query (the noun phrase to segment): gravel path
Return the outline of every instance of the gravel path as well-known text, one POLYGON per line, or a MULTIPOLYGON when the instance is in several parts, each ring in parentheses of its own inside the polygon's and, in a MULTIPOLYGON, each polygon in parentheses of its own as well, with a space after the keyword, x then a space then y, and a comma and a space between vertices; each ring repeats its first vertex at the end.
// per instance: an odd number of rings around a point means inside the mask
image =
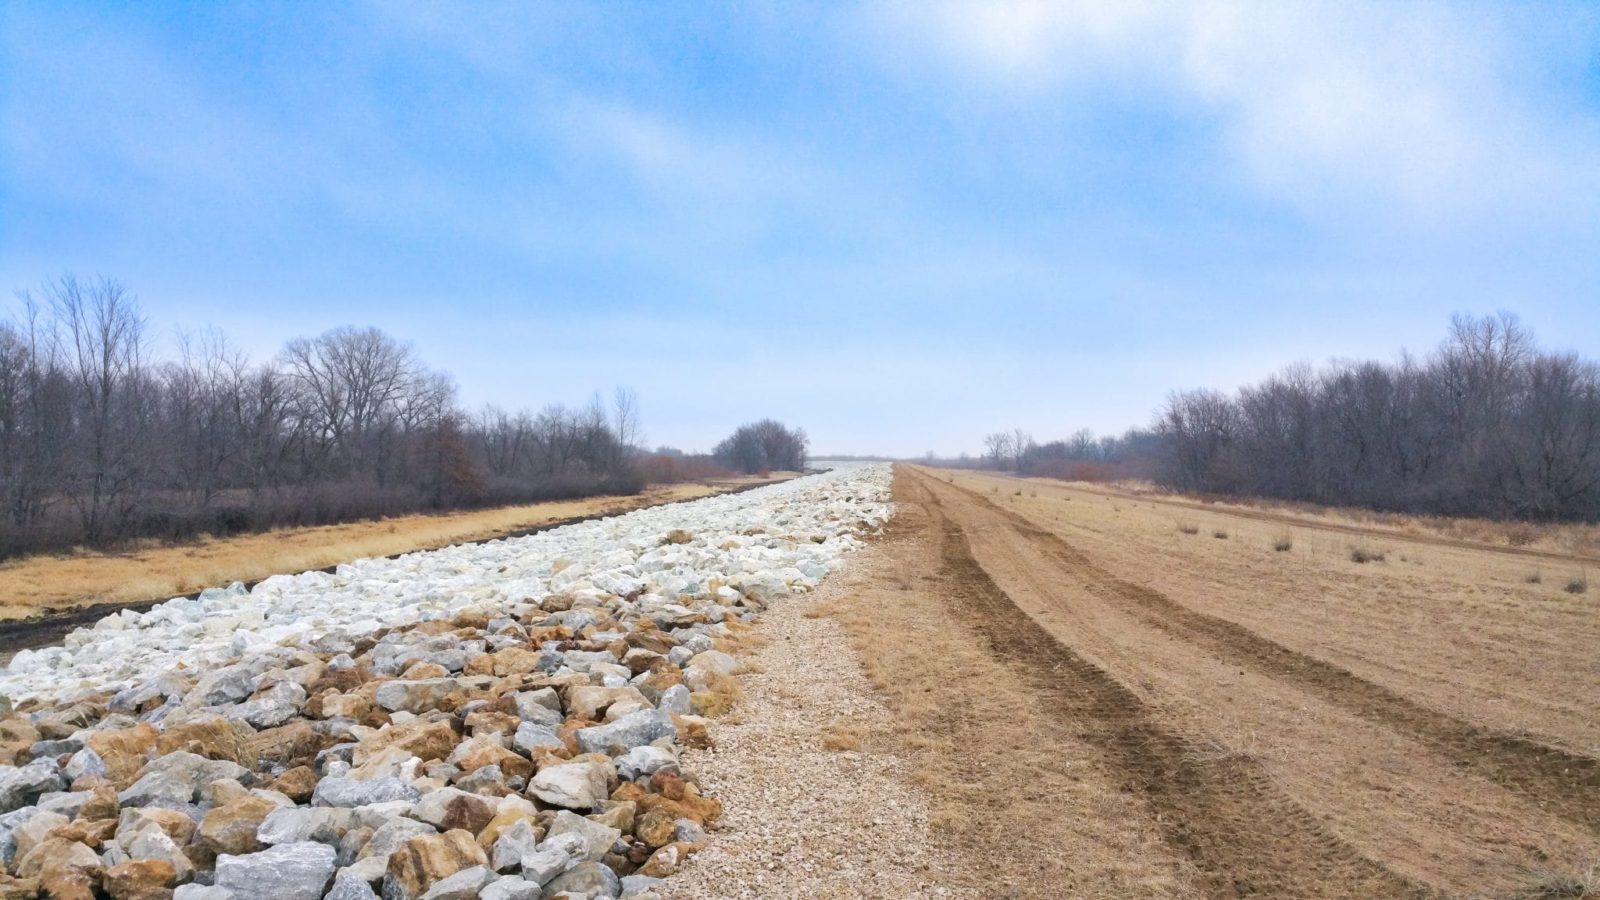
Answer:
POLYGON ((727 719, 714 723, 715 750, 686 752, 685 763, 711 795, 724 802, 725 816, 709 847, 694 856, 661 890, 663 897, 955 897, 959 893, 943 886, 941 855, 931 846, 926 795, 910 781, 909 767, 893 751, 893 714, 876 698, 845 633, 831 617, 805 615, 851 590, 853 570, 875 563, 876 550, 866 550, 813 593, 781 602, 763 617, 759 630, 770 643, 744 658, 751 673, 740 678, 747 697, 727 719), (827 750, 822 746, 829 727, 842 724, 864 737, 865 750, 827 750))

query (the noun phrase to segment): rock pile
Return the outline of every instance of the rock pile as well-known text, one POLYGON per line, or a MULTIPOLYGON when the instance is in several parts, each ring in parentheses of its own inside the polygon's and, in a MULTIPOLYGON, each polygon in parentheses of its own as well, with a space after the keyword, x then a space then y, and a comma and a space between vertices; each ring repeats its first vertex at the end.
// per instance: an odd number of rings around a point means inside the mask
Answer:
POLYGON ((153 671, 100 688, 121 666, 84 656, 85 647, 124 646, 144 660, 174 651, 158 614, 149 628, 93 629, 69 657, 23 660, 7 681, 24 699, 0 721, 0 897, 427 899, 643 896, 701 846, 722 810, 679 765, 678 748, 709 744, 708 721, 737 697, 734 655, 757 613, 788 591, 810 587, 887 514, 887 471, 862 468, 743 495, 679 505, 675 517, 627 515, 644 521, 584 531, 611 545, 592 549, 566 537, 547 542, 570 555, 546 561, 538 541, 519 544, 538 560, 519 559, 502 544, 497 569, 459 569, 460 554, 411 562, 400 571, 456 567, 453 584, 400 587, 391 596, 438 595, 412 622, 388 622, 385 609, 368 603, 360 614, 387 622, 361 632, 349 617, 327 616, 340 624, 296 630, 274 612, 226 660, 153 671))

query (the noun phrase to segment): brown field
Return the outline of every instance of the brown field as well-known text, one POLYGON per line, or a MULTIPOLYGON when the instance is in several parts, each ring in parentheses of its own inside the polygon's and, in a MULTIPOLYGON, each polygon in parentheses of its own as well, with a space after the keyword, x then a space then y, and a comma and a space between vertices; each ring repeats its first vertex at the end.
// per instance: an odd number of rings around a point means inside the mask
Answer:
POLYGON ((901 466, 894 484, 898 514, 876 551, 891 557, 864 588, 835 608, 895 711, 898 732, 931 799, 932 831, 980 891, 1006 896, 1283 897, 1578 896, 1600 857, 1600 597, 1564 589, 1589 563, 1545 548, 1475 547, 1434 534, 1411 535, 1310 516, 1294 518, 999 477, 901 466))
POLYGON ((599 497, 433 515, 413 515, 327 526, 285 529, 185 544, 149 546, 123 552, 80 552, 62 556, 38 556, 0 564, 0 620, 12 620, 102 603, 133 602, 172 597, 237 580, 254 581, 274 574, 306 571, 360 558, 390 555, 497 537, 569 519, 619 513, 646 506, 696 498, 748 485, 792 477, 795 473, 779 473, 762 480, 754 477, 650 487, 640 495, 599 497))

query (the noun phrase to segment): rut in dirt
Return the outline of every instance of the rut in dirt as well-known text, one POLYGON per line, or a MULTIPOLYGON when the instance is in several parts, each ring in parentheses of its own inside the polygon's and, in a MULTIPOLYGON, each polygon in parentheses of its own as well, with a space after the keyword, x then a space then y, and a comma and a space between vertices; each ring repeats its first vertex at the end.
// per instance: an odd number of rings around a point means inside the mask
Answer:
POLYGON ((937 499, 924 488, 925 500, 942 552, 941 580, 951 593, 951 607, 989 640, 997 657, 1013 665, 1037 692, 1041 705, 1073 725, 1082 738, 1100 750, 1132 791, 1148 802, 1164 841, 1194 864, 1202 890, 1214 897, 1285 896, 1343 898, 1433 896, 1429 890, 1359 853, 1273 786, 1255 761, 1239 754, 1221 754, 1165 728, 1133 693, 1102 669, 1077 654, 1027 616, 975 560, 963 529, 942 512, 937 499))
POLYGON ((1001 516, 1016 530, 1061 565, 1064 573, 1084 585, 1094 598, 1111 603, 1149 625, 1204 648, 1219 657, 1314 694, 1346 710, 1418 741, 1453 762, 1537 803, 1542 809, 1600 833, 1600 760, 1523 737, 1480 727, 1426 706, 1331 663, 1285 647, 1237 623, 1194 610, 1156 590, 1115 577, 1057 535, 1039 528, 1027 519, 963 488, 956 488, 1001 516))

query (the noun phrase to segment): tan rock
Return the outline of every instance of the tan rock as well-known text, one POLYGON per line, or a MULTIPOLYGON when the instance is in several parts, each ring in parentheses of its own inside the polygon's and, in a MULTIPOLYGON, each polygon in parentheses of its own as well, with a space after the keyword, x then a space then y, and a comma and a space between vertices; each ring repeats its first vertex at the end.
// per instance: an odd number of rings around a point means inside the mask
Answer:
POLYGON ((347 717, 358 721, 366 717, 372 710, 372 698, 369 692, 338 693, 330 691, 320 695, 320 713, 323 718, 347 717))
POLYGON ((637 817, 633 834, 641 841, 653 848, 663 847, 673 842, 676 830, 676 820, 670 809, 655 808, 637 817))
POLYGON ((126 850, 134 837, 148 827, 158 827, 180 847, 187 844, 197 828, 196 823, 187 815, 176 810, 154 807, 132 807, 122 811, 119 822, 116 842, 126 850))
POLYGON ((538 820, 534 813, 519 809, 505 809, 498 812, 477 835, 477 842, 485 851, 489 850, 502 833, 513 826, 519 821, 528 820, 533 827, 536 840, 543 840, 545 829, 538 824, 538 820))
POLYGON ((691 854, 703 848, 703 844, 683 842, 675 842, 659 848, 640 869, 637 873, 648 877, 661 878, 667 877, 675 873, 682 862, 691 854))
POLYGON ((217 806, 207 812, 200 826, 201 841, 215 853, 243 854, 255 852, 263 848, 255 836, 263 820, 278 806, 269 800, 248 794, 217 806))
POLYGON ((487 734, 513 734, 521 722, 519 717, 512 713, 496 710, 481 710, 468 715, 465 720, 466 727, 471 735, 475 737, 487 734))
POLYGON ((403 672, 401 677, 408 680, 431 679, 442 679, 447 677, 450 673, 448 669, 436 663, 422 662, 415 662, 403 672))
POLYGON ((270 784, 271 788, 287 796, 296 803, 305 803, 310 799, 315 789, 318 777, 315 771, 308 766, 303 765, 287 770, 270 784))
POLYGON ((183 750, 212 759, 228 760, 253 770, 259 761, 255 753, 247 744, 256 733, 248 724, 218 715, 198 715, 168 728, 160 735, 157 748, 161 755, 183 750))
POLYGON ((142 723, 128 728, 91 732, 84 743, 103 760, 107 768, 106 777, 117 787, 124 788, 132 784, 154 751, 159 741, 160 733, 149 724, 142 723))
POLYGON ((301 718, 281 726, 261 731, 248 739, 245 746, 245 752, 265 764, 292 766, 308 765, 312 762, 322 742, 311 723, 301 718))
POLYGON ((416 900, 436 882, 466 868, 487 864, 487 856, 468 831, 456 829, 437 835, 428 835, 411 838, 390 856, 383 893, 386 898, 400 898, 404 900, 416 900))
POLYGON ((587 816, 592 820, 601 822, 625 834, 632 834, 634 830, 637 811, 637 804, 632 801, 619 801, 603 812, 587 816))
POLYGON ((95 887, 103 867, 100 858, 85 844, 56 837, 50 837, 41 842, 16 863, 16 874, 24 878, 38 877, 40 886, 48 897, 66 900, 93 900, 95 887))
POLYGON ((388 747, 396 747, 425 761, 447 758, 459 741, 459 737, 447 720, 429 721, 420 719, 403 725, 392 725, 359 742, 353 752, 353 761, 357 766, 364 762, 367 758, 388 747))
POLYGON ((166 860, 133 860, 105 869, 102 875, 102 884, 106 893, 115 900, 170 900, 177 878, 176 869, 166 860))
POLYGON ((40 732, 29 722, 19 717, 11 717, 0 721, 0 764, 15 764, 18 757, 26 753, 31 745, 41 739, 40 732))
POLYGON ((533 774, 533 763, 528 759, 498 743, 498 737, 486 735, 462 742, 451 754, 448 760, 464 772, 471 772, 488 765, 500 765, 502 773, 508 777, 527 778, 533 774))
POLYGON ((648 700, 635 688, 631 686, 612 688, 590 685, 576 685, 567 688, 564 699, 568 715, 596 722, 604 721, 604 710, 614 702, 626 698, 648 705, 648 700))

